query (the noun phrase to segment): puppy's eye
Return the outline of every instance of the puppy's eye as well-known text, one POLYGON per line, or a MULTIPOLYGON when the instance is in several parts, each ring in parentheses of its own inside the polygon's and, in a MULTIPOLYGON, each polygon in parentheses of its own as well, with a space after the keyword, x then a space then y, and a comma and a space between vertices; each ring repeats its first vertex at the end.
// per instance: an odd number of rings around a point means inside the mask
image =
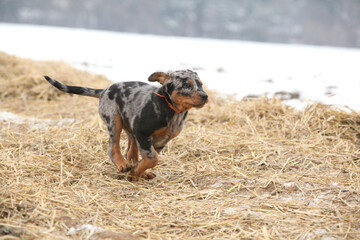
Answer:
POLYGON ((182 86, 185 88, 192 88, 192 84, 188 83, 186 83, 182 86))

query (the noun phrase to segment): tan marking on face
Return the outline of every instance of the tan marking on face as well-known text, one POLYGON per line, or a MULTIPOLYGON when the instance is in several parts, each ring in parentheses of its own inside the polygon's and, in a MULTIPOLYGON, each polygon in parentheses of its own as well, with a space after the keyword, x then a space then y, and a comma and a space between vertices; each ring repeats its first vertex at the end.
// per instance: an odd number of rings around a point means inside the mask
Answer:
POLYGON ((207 102, 204 102, 200 95, 196 93, 191 95, 192 96, 183 96, 179 94, 178 95, 178 90, 175 90, 172 94, 172 99, 175 104, 176 104, 176 108, 180 111, 186 111, 193 107, 199 108, 203 107, 203 105, 207 102))
POLYGON ((189 79, 188 83, 189 81, 189 84, 192 84, 193 86, 194 82, 192 79, 189 79))
POLYGON ((182 111, 180 112, 188 110, 192 107, 191 102, 191 97, 185 96, 181 96, 183 95, 178 94, 178 90, 174 90, 172 94, 172 101, 176 104, 176 108, 180 111, 182 111))

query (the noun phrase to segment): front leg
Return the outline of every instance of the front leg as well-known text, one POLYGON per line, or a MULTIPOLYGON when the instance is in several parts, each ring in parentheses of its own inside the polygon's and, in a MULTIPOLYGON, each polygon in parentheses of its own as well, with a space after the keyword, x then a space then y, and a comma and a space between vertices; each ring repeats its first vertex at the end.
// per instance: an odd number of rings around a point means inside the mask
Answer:
POLYGON ((156 176, 154 173, 145 171, 148 169, 156 166, 158 162, 158 155, 153 146, 152 145, 150 136, 145 136, 141 134, 136 134, 137 143, 138 143, 142 160, 138 162, 138 163, 135 168, 131 171, 128 177, 129 182, 130 181, 135 181, 139 179, 139 178, 150 179, 154 178, 156 176))

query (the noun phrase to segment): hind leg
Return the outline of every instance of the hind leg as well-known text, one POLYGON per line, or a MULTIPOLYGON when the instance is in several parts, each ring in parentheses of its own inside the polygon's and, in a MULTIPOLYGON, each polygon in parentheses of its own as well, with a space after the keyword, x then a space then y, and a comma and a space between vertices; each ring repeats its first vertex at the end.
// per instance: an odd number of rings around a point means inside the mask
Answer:
POLYGON ((139 152, 137 144, 135 138, 132 134, 127 132, 128 138, 128 146, 127 150, 126 155, 127 160, 135 166, 137 164, 139 157, 139 152))
POLYGON ((120 137, 122 130, 123 126, 123 122, 121 117, 118 113, 114 118, 110 118, 105 119, 109 132, 109 146, 108 153, 110 158, 120 172, 125 172, 129 171, 133 168, 132 167, 128 160, 124 159, 120 149, 120 137))

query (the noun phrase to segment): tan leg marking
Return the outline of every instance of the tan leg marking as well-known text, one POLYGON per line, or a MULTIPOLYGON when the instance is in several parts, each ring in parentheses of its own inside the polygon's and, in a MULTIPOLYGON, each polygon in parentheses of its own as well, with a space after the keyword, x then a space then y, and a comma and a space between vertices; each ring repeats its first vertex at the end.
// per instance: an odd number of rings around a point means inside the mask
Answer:
POLYGON ((153 147, 152 148, 152 152, 153 150, 154 157, 150 158, 145 155, 145 154, 142 155, 142 159, 136 167, 130 173, 128 177, 128 180, 131 181, 136 181, 140 178, 149 179, 156 177, 156 174, 146 171, 147 169, 152 168, 156 166, 158 162, 158 155, 153 147))
POLYGON ((115 120, 115 133, 113 146, 111 150, 111 153, 113 157, 113 160, 117 168, 120 172, 125 172, 130 170, 131 168, 131 166, 127 160, 125 160, 121 152, 120 147, 120 136, 122 131, 123 125, 122 119, 120 115, 117 115, 114 120, 115 120))
POLYGON ((138 147, 136 141, 134 137, 129 134, 128 137, 128 146, 126 156, 127 156, 127 160, 135 166, 138 161, 139 155, 138 147))

